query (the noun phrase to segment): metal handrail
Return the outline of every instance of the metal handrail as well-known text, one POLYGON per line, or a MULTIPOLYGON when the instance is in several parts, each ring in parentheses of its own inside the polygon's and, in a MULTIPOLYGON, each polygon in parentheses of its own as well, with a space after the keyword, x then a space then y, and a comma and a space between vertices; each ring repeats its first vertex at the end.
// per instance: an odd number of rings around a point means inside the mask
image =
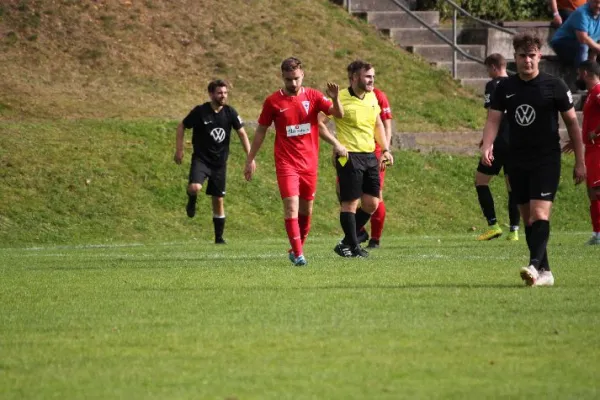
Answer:
MULTIPOLYGON (((517 33, 513 30, 505 28, 487 21, 481 19, 472 15, 462 8, 452 0, 443 0, 450 4, 454 9, 458 11, 465 16, 491 28, 499 30, 506 33, 513 35, 517 33)), ((398 3, 393 0, 396 4, 398 3)))
MULTIPOLYGON (((453 59, 452 74, 454 79, 456 79, 457 73, 457 52, 467 59, 483 64, 485 60, 468 54, 457 45, 456 22, 458 11, 465 16, 472 19, 477 22, 492 28, 513 35, 517 33, 515 31, 496 25, 488 21, 486 21, 472 15, 451 0, 444 0, 453 7, 453 22, 452 26, 453 34, 453 40, 451 41, 443 35, 436 29, 431 26, 417 15, 405 5, 396 0, 390 0, 405 12, 434 34, 441 40, 453 48, 453 59)), ((350 13, 351 10, 351 0, 346 0, 346 5, 350 13)))

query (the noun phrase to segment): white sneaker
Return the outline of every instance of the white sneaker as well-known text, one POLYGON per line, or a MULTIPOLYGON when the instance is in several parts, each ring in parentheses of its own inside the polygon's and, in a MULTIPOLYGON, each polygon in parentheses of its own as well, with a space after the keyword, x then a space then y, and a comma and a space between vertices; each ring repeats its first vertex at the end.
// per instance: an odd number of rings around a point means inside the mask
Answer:
POLYGON ((521 278, 525 283, 528 286, 534 286, 539 276, 539 274, 537 270, 533 265, 529 265, 529 266, 521 268, 520 270, 520 274, 521 278))
POLYGON ((545 271, 540 272, 538 278, 535 282, 533 286, 553 286, 554 284, 554 278, 552 273, 553 272, 544 270, 545 271))

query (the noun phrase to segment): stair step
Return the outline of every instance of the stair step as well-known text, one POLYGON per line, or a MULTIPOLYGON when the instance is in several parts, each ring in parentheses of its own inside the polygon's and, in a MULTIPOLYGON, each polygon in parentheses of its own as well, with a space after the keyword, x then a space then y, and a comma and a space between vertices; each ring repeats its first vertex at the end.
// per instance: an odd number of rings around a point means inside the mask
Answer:
MULTIPOLYGON (((369 23, 375 26, 379 29, 406 28, 421 28, 424 26, 409 14, 402 11, 382 11, 372 12, 371 11, 364 13, 357 13, 358 16, 365 19, 369 23)), ((437 27, 439 24, 439 11, 416 11, 415 14, 431 26, 437 27)))
MULTIPOLYGON (((477 62, 469 61, 462 61, 457 63, 457 78, 480 78, 489 79, 487 70, 486 66, 477 62)), ((452 73, 453 66, 453 62, 439 62, 434 64, 440 68, 445 69, 452 73)))
MULTIPOLYGON (((426 59, 433 62, 451 62, 453 58, 453 50, 447 43, 442 45, 423 45, 407 46, 406 50, 414 54, 417 54, 426 59)), ((461 45, 460 48, 468 54, 481 59, 485 59, 485 46, 481 45, 461 45)), ((469 60, 459 53, 457 53, 457 59, 460 60, 469 60)))
MULTIPOLYGON (((432 32, 425 28, 391 28, 389 31, 390 38, 403 47, 409 45, 440 44, 445 43, 432 32)), ((487 29, 463 27, 457 30, 457 43, 462 44, 476 44, 487 45, 487 29)), ((453 40, 453 30, 446 28, 436 30, 449 40, 453 40)))
MULTIPOLYGON (((402 11, 402 9, 396 5, 393 1, 387 0, 351 0, 350 3, 350 13, 354 13, 372 11, 402 11)), ((417 0, 397 0, 398 2, 408 6, 410 10, 414 10, 417 4, 417 0)))

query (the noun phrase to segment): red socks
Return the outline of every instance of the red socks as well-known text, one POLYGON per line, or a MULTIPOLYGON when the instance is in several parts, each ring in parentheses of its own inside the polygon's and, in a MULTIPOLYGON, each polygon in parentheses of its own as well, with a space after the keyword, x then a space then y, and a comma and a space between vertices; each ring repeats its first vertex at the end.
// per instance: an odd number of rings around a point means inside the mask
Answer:
POLYGON ((309 215, 305 215, 299 214, 298 217, 299 229, 301 240, 302 245, 304 245, 306 238, 307 237, 310 230, 311 222, 311 216, 309 215))
POLYGON ((371 238, 378 240, 381 238, 382 233, 386 214, 386 210, 385 205, 383 201, 380 201, 378 207, 372 215, 370 220, 371 224, 371 238))
POLYGON ((593 231, 596 232, 600 232, 600 200, 593 200, 590 204, 590 214, 592 223, 593 231))
POLYGON ((291 218, 289 219, 285 219, 285 226, 289 241, 295 256, 296 257, 303 255, 302 242, 301 238, 299 222, 298 218, 291 218))

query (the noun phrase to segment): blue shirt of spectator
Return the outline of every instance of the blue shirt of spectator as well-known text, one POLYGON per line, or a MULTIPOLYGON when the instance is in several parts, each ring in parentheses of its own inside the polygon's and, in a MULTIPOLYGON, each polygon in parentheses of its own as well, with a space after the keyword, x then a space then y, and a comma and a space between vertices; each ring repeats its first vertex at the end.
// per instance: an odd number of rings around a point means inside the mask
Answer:
POLYGON ((593 15, 589 2, 580 7, 571 14, 567 20, 556 32, 551 40, 551 44, 561 40, 570 40, 577 41, 576 31, 586 32, 591 39, 596 42, 600 39, 600 19, 598 15, 593 15))

